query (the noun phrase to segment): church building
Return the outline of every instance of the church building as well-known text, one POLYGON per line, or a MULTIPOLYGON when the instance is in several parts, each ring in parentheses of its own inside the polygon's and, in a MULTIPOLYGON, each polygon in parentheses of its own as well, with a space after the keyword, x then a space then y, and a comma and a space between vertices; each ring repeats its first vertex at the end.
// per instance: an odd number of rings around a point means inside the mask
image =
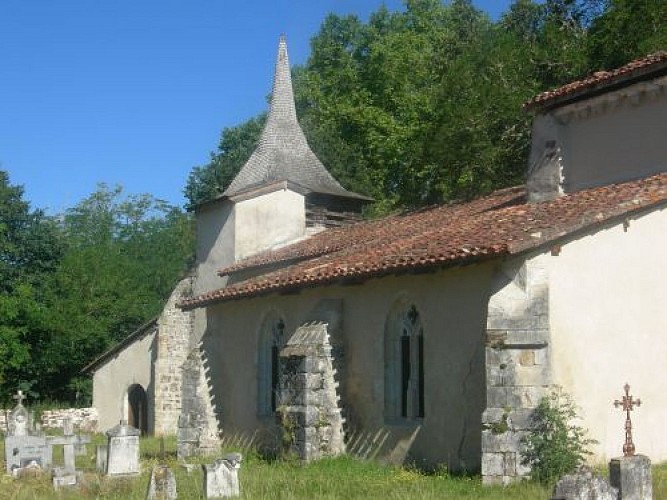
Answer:
POLYGON ((644 403, 634 414, 636 449, 656 461, 667 461, 667 439, 661 439, 667 419, 667 397, 657 384, 667 353, 667 268, 664 257, 667 231, 667 53, 656 54, 539 95, 524 106, 535 115, 526 186, 500 190, 468 202, 444 205, 371 220, 361 219, 362 208, 373 200, 342 188, 312 152, 297 121, 285 40, 280 39, 268 119, 256 150, 221 196, 197 207, 197 267, 178 285, 160 316, 88 366, 94 381, 94 406, 110 420, 100 425, 111 427, 120 418, 144 418, 146 432, 187 434, 200 450, 214 450, 219 436, 243 436, 266 451, 287 448, 305 461, 346 452, 396 463, 408 460, 420 466, 482 472, 485 483, 504 483, 529 472, 521 463, 521 442, 539 399, 556 389, 572 395, 595 446, 593 460, 602 461, 622 453, 624 415, 613 406, 627 382, 644 403), (145 393, 140 406, 137 386, 145 393))

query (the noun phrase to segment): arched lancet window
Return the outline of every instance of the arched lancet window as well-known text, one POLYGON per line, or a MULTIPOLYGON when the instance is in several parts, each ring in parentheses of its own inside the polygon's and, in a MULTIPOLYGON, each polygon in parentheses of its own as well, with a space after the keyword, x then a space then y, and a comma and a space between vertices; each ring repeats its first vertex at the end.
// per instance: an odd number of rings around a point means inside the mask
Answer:
POLYGON ((271 314, 264 321, 262 325, 259 338, 258 353, 258 415, 272 415, 275 411, 278 405, 279 375, 279 354, 286 341, 285 334, 285 326, 284 321, 275 314, 271 314))
POLYGON ((419 313, 414 305, 408 307, 402 306, 395 307, 393 312, 388 317, 385 332, 385 415, 390 418, 419 418, 424 416, 424 337, 419 313))

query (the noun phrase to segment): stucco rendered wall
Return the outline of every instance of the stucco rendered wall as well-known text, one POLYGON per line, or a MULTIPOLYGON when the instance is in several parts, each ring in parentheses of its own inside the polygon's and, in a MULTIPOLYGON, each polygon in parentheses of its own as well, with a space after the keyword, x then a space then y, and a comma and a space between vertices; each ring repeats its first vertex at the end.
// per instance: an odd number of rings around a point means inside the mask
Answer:
POLYGON ((630 383, 632 395, 642 399, 642 406, 632 412, 634 441, 638 452, 647 455, 655 462, 667 460, 667 397, 663 382, 667 367, 667 270, 665 256, 667 245, 667 209, 661 209, 580 238, 563 245, 559 256, 549 256, 551 355, 554 380, 573 396, 580 407, 584 425, 599 443, 595 448, 595 459, 602 461, 622 454, 625 413, 613 407, 613 401, 622 397, 624 383, 630 383))
POLYGON ((257 341, 263 318, 273 310, 285 321, 286 332, 293 333, 304 321, 322 298, 342 299, 342 326, 344 366, 342 403, 345 414, 348 437, 353 434, 368 443, 369 456, 379 453, 392 459, 408 454, 420 464, 434 466, 445 463, 452 469, 474 470, 480 467, 481 447, 481 415, 485 405, 484 347, 483 339, 489 285, 494 264, 480 264, 461 268, 424 274, 374 279, 359 285, 325 287, 288 295, 274 295, 230 302, 209 307, 208 329, 202 340, 208 359, 216 360, 209 368, 215 396, 221 407, 223 434, 253 435, 259 427, 258 437, 275 429, 275 418, 257 416, 257 341), (397 301, 416 305, 424 330, 425 418, 411 421, 386 422, 384 415, 384 341, 385 321, 397 301), (373 443, 373 436, 382 436, 373 443))
POLYGON ((230 201, 226 200, 213 203, 198 210, 196 216, 197 246, 196 252, 197 266, 197 279, 193 289, 195 295, 220 288, 225 285, 226 280, 217 276, 217 271, 223 267, 230 265, 234 262, 234 240, 235 236, 234 229, 234 204, 230 201))
POLYGON ((238 202, 234 205, 235 219, 235 259, 239 260, 259 252, 304 236, 306 227, 305 218, 305 203, 304 196, 287 189, 282 189, 273 192, 238 202))
POLYGON ((148 403, 148 432, 152 433, 154 420, 153 407, 154 389, 151 376, 152 364, 155 358, 156 352, 155 339, 156 333, 153 329, 140 339, 134 341, 100 367, 93 376, 93 406, 97 409, 99 418, 98 425, 99 431, 103 432, 118 424, 120 420, 128 418, 128 410, 127 389, 134 384, 140 384, 146 392, 148 403))
POLYGON ((667 76, 649 82, 641 82, 622 89, 558 108, 545 114, 538 114, 533 121, 532 144, 529 165, 532 170, 538 165, 546 150, 557 148, 562 163, 563 189, 566 193, 586 188, 636 179, 667 170, 667 158, 664 153, 664 141, 667 134, 667 76))

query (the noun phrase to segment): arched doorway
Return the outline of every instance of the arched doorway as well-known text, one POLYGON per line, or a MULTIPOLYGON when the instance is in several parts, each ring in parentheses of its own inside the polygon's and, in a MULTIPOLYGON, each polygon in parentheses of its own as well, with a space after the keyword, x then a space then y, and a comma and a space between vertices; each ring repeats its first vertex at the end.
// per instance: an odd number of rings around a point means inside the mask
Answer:
POLYGON ((142 386, 138 384, 133 384, 128 389, 128 413, 127 418, 128 424, 140 430, 144 434, 148 432, 147 417, 147 398, 146 393, 142 386))

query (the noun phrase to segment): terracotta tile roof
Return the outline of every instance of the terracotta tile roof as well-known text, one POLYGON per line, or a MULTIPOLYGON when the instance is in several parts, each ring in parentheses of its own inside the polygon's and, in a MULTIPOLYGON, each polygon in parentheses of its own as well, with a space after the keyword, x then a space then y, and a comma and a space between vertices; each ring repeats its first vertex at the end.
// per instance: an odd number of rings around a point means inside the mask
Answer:
POLYGON ((283 267, 183 302, 180 306, 189 309, 217 302, 313 286, 319 286, 350 279, 357 280, 414 270, 464 264, 504 255, 517 254, 583 229, 589 229, 616 217, 626 215, 655 205, 667 203, 667 172, 647 179, 585 190, 545 202, 527 204, 523 188, 505 189, 467 203, 440 206, 323 232, 309 239, 237 264, 234 269, 247 269, 257 265, 283 263, 283 267))
POLYGON ((667 70, 667 51, 662 51, 633 61, 619 68, 609 71, 596 72, 586 78, 569 83, 559 88, 543 92, 524 104, 524 109, 532 109, 559 105, 601 90, 617 85, 629 83, 662 70, 667 70))

